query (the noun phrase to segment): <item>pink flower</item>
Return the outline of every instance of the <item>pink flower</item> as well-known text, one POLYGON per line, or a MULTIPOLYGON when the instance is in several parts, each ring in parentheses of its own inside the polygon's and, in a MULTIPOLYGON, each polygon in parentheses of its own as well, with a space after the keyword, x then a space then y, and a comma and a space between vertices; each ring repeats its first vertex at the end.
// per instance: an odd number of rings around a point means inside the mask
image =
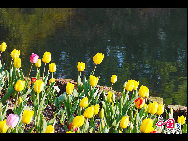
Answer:
POLYGON ((38 61, 39 57, 37 54, 32 53, 32 55, 30 57, 30 62, 32 63, 36 63, 38 61))
POLYGON ((12 114, 9 114, 9 115, 6 120, 6 123, 8 127, 13 128, 17 125, 19 120, 19 116, 15 114, 16 115, 12 114))

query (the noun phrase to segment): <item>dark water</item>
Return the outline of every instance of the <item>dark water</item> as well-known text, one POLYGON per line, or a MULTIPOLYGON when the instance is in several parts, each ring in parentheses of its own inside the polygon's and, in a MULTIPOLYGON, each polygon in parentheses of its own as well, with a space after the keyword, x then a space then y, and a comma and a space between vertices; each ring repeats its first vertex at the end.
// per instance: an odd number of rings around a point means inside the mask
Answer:
MULTIPOLYGON (((86 68, 85 75, 88 77, 94 66, 92 58, 97 52, 102 52, 105 56, 103 62, 97 66, 95 75, 100 77, 99 85, 103 85, 110 86, 110 78, 114 73, 119 77, 113 88, 121 92, 124 82, 130 79, 139 80, 140 85, 145 85, 149 87, 151 96, 155 96, 164 97, 164 104, 174 104, 187 105, 187 9, 179 8, 174 9, 136 8, 83 8, 69 9, 63 8, 59 9, 37 8, 32 8, 10 9, 0 8, 0 42, 4 41, 9 45, 6 51, 3 55, 3 62, 10 62, 10 52, 15 48, 21 50, 22 68, 26 76, 31 66, 29 59, 31 53, 36 53, 41 57, 46 50, 52 52, 52 62, 57 63, 57 71, 54 73, 56 78, 61 77, 77 80, 77 62, 81 61, 86 63, 86 68)), ((32 75, 35 75, 36 68, 33 68, 32 75)))

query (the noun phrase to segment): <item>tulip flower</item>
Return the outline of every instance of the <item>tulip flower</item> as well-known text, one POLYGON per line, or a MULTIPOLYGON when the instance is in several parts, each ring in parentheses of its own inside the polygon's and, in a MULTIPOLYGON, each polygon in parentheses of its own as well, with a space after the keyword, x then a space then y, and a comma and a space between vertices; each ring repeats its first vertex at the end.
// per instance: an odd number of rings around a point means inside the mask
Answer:
POLYGON ((37 78, 32 78, 32 83, 31 81, 32 84, 36 82, 37 78))
POLYGON ((32 55, 30 57, 30 62, 33 63, 37 63, 37 62, 39 58, 40 57, 36 54, 32 53, 32 55))
POLYGON ((111 78, 111 83, 114 84, 117 80, 117 75, 112 75, 111 78))
POLYGON ((5 42, 3 42, 0 46, 0 52, 4 52, 5 51, 7 46, 5 42))
POLYGON ((140 97, 148 97, 149 95, 149 89, 145 86, 142 85, 139 90, 138 93, 140 97))
MULTIPOLYGON (((69 129, 70 131, 72 127, 72 121, 69 125, 69 129)), ((74 129, 75 133, 78 129, 78 127, 74 128, 74 129)), ((71 132, 72 132, 73 131, 71 131, 71 132)))
POLYGON ((149 103, 148 106, 147 110, 149 112, 147 113, 154 114, 157 112, 158 107, 158 103, 156 102, 152 102, 154 103, 149 103))
POLYGON ((143 98, 137 98, 135 101, 135 107, 139 109, 140 109, 144 106, 145 102, 143 98))
POLYGON ((89 107, 85 110, 83 115, 84 115, 85 118, 92 118, 94 114, 94 106, 91 106, 89 107))
POLYGON ((129 117, 128 116, 124 116, 124 118, 123 116, 120 122, 120 126, 123 130, 123 128, 127 128, 129 121, 129 117))
POLYGON ((88 104, 88 100, 87 96, 83 98, 80 102, 80 107, 82 107, 86 108, 87 107, 89 103, 88 104))
POLYGON ((14 49, 11 53, 10 56, 11 54, 12 59, 19 58, 20 54, 20 50, 18 50, 14 49))
POLYGON ((50 65, 49 63, 49 71, 53 73, 54 72, 56 71, 56 64, 55 63, 51 63, 50 65))
POLYGON ((34 114, 34 111, 26 110, 24 110, 22 118, 22 123, 29 124, 30 124, 31 121, 34 114))
POLYGON ((35 63, 35 65, 37 68, 41 67, 41 59, 37 59, 39 60, 35 63))
POLYGON ((73 128, 81 127, 84 123, 84 116, 82 115, 80 116, 76 116, 73 120, 72 124, 73 128))
POLYGON ((179 117, 179 115, 177 121, 179 124, 180 122, 182 126, 185 122, 186 118, 187 117, 184 117, 183 115, 179 117))
POLYGON ((149 133, 154 131, 153 124, 153 120, 149 118, 147 118, 143 120, 141 124, 140 129, 142 133, 149 133))
POLYGON ((134 80, 128 80, 128 81, 125 86, 125 89, 128 91, 132 91, 134 87, 134 80))
POLYGON ((6 120, 2 121, 0 121, 0 133, 6 133, 8 129, 8 126, 6 124, 6 120))
POLYGON ((94 87, 97 85, 99 78, 92 75, 90 75, 90 84, 93 88, 94 87))
POLYGON ((49 52, 45 52, 43 56, 42 61, 45 63, 49 63, 51 60, 51 53, 49 52))
POLYGON ((21 58, 15 58, 14 61, 14 67, 16 68, 20 68, 21 66, 21 58))
POLYGON ((66 93, 68 94, 72 94, 74 88, 74 84, 68 82, 66 86, 66 93))
POLYGON ((85 63, 81 62, 78 62, 78 63, 77 67, 78 71, 84 71, 85 67, 85 63))
POLYGON ((162 104, 158 104, 158 106, 156 114, 159 115, 163 114, 164 110, 164 105, 162 104))
POLYGON ((93 57, 93 61, 96 65, 101 63, 104 57, 104 54, 100 53, 98 53, 93 57))
POLYGON ((74 133, 72 131, 68 131, 65 133, 74 133))
POLYGON ((109 91, 107 97, 107 101, 112 102, 114 100, 112 99, 113 93, 110 91, 109 91))
POLYGON ((50 84, 55 82, 55 78, 51 78, 49 81, 49 86, 50 84))
POLYGON ((143 107, 145 109, 145 113, 147 111, 148 105, 145 103, 143 107))
POLYGON ((46 133, 54 133, 54 127, 52 125, 48 125, 46 128, 45 134, 46 133))
POLYGON ((99 114, 100 119, 103 119, 104 117, 104 109, 102 108, 99 114))
POLYGON ((134 79, 134 85, 133 90, 137 90, 139 83, 139 81, 135 81, 134 79))
POLYGON ((24 89, 25 85, 25 81, 21 80, 18 80, 15 85, 15 90, 18 92, 22 91, 24 89))
POLYGON ((98 105, 97 103, 94 107, 94 115, 97 115, 100 109, 99 103, 98 105))
POLYGON ((34 87, 34 91, 38 94, 44 89, 44 82, 40 80, 36 80, 34 87))
POLYGON ((9 128, 13 128, 17 125, 19 120, 19 116, 15 114, 9 114, 9 116, 7 118, 6 123, 9 128))

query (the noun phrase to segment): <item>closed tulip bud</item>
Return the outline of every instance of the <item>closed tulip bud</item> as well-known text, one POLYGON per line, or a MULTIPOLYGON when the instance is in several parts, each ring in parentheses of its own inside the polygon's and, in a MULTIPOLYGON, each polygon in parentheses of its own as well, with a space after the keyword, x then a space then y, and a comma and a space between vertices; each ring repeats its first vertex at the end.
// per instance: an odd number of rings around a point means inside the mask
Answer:
POLYGON ((104 117, 104 109, 102 108, 99 114, 100 119, 103 119, 104 117))
POLYGON ((21 80, 18 80, 15 85, 15 90, 19 92, 23 90, 25 86, 25 81, 21 80))
POLYGON ((135 107, 139 109, 140 109, 144 106, 145 102, 143 98, 137 98, 135 101, 135 107))
POLYGON ((117 75, 112 75, 111 78, 111 83, 115 83, 117 80, 117 75))
POLYGON ((52 125, 48 125, 46 128, 45 134, 46 133, 54 133, 54 127, 52 125))
POLYGON ((8 126, 6 124, 6 120, 2 121, 0 121, 0 133, 6 133, 8 129, 8 126))
POLYGON ((96 104, 94 107, 94 115, 97 115, 99 112, 100 108, 99 104, 96 104))
POLYGON ((11 53, 10 56, 11 54, 12 59, 19 58, 20 54, 20 50, 18 50, 14 49, 11 53))
POLYGON ((88 100, 87 96, 83 98, 80 102, 80 107, 82 107, 86 108, 87 107, 89 103, 88 104, 88 100))
POLYGON ((113 93, 110 91, 109 90, 107 97, 107 101, 112 102, 113 100, 112 95, 113 97, 113 93))
POLYGON ((7 118, 6 123, 9 128, 13 128, 17 125, 19 120, 19 116, 15 114, 9 114, 9 116, 7 118))
POLYGON ((164 105, 162 104, 158 104, 158 106, 156 114, 159 115, 163 114, 164 110, 164 105))
POLYGON ((154 114, 157 112, 158 107, 158 103, 156 102, 152 102, 154 103, 149 103, 148 106, 147 110, 149 112, 147 113, 154 114))
POLYGON ((186 117, 184 117, 183 115, 179 117, 179 115, 177 121, 179 123, 181 123, 181 125, 185 124, 186 117))
POLYGON ((32 53, 32 55, 30 57, 30 62, 33 63, 37 63, 37 62, 39 58, 40 57, 36 54, 32 53))
POLYGON ((120 126, 123 130, 123 128, 127 128, 129 121, 129 117, 128 116, 124 116, 124 118, 123 116, 120 122, 120 126))
POLYGON ((51 72, 55 72, 56 70, 56 64, 55 63, 51 63, 50 65, 49 63, 49 71, 51 72))
POLYGON ((128 91, 132 91, 134 87, 134 80, 128 80, 128 81, 125 86, 125 89, 128 91))
POLYGON ((14 67, 16 68, 20 68, 21 66, 21 58, 15 58, 14 61, 14 67))
POLYGON ((94 114, 94 106, 93 105, 89 107, 84 111, 84 114, 83 114, 85 118, 92 118, 94 114))
POLYGON ((35 63, 35 65, 37 68, 41 67, 41 59, 37 59, 39 60, 35 63))
POLYGON ((85 67, 85 63, 81 62, 78 62, 78 63, 77 67, 78 71, 84 71, 85 67))
POLYGON ((51 60, 51 53, 49 52, 45 52, 43 56, 42 61, 45 63, 49 63, 51 60))
POLYGON ((5 51, 7 46, 5 42, 3 42, 0 46, 0 52, 4 52, 5 51))
POLYGON ((34 111, 26 110, 24 110, 22 118, 22 123, 29 124, 30 124, 31 121, 34 114, 34 111))
POLYGON ((84 123, 84 116, 82 115, 80 116, 76 116, 73 120, 72 125, 74 129, 78 127, 81 127, 84 123))
POLYGON ((154 131, 153 124, 153 120, 149 118, 147 118, 143 120, 141 124, 140 129, 142 133, 149 133, 153 131, 154 131))
POLYGON ((36 80, 35 84, 34 85, 34 91, 39 94, 44 88, 44 82, 40 80, 36 80))
POLYGON ((93 58, 93 60, 96 65, 101 63, 104 57, 104 54, 100 53, 97 53, 93 58))
POLYGON ((74 84, 68 82, 66 86, 66 93, 68 94, 72 94, 74 88, 74 84))
POLYGON ((149 89, 145 86, 142 85, 139 90, 138 93, 140 97, 148 97, 149 95, 149 89))
POLYGON ((51 78, 49 81, 49 86, 50 84, 55 82, 55 78, 51 78))
POLYGON ((97 85, 99 78, 92 75, 90 75, 90 84, 93 88, 94 87, 97 85))

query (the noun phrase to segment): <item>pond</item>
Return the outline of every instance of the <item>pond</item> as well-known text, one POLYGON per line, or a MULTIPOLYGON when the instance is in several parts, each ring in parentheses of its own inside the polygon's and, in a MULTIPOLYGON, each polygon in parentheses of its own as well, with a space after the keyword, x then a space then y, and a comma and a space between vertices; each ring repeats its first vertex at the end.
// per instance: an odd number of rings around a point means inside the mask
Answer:
MULTIPOLYGON (((187 8, 0 8, 0 42, 6 42, 8 46, 6 51, 2 56, 4 62, 10 62, 10 52, 14 49, 19 49, 21 52, 22 64, 22 68, 26 76, 29 71, 31 64, 29 60, 30 53, 37 53, 41 59, 43 54, 46 50, 52 53, 52 62, 56 62, 57 70, 53 75, 57 78, 63 78, 77 80, 77 62, 81 61, 86 63, 86 67, 85 74, 87 78, 94 68, 94 64, 91 58, 98 52, 103 53, 105 57, 102 63, 96 67, 95 75, 100 76, 99 85, 111 86, 110 79, 111 75, 115 74, 118 76, 118 80, 112 88, 118 91, 122 91, 124 82, 130 79, 138 80, 141 85, 149 86, 150 91, 150 95, 164 98, 165 105, 172 104, 178 104, 187 106, 187 8)), ((34 66, 31 75, 35 75, 36 68, 34 66)))

